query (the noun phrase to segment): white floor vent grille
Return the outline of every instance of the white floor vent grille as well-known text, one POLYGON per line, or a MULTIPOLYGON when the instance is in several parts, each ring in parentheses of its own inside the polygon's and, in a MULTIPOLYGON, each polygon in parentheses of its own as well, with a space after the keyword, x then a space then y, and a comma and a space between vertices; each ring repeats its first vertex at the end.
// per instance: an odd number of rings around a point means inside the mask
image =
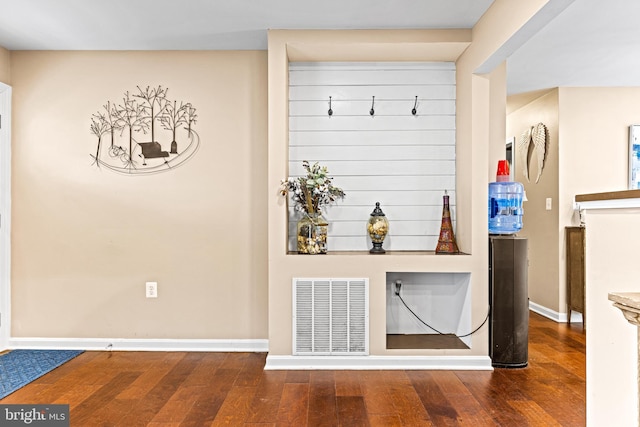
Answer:
POLYGON ((369 351, 368 331, 369 327, 368 292, 368 279, 323 279, 317 278, 307 279, 295 278, 293 282, 293 343, 295 355, 368 355, 369 351))

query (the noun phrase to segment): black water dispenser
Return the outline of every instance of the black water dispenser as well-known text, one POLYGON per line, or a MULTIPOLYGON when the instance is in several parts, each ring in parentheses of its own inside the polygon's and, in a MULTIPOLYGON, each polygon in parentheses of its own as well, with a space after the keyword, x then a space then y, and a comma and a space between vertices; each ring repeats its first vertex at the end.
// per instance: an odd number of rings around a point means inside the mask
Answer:
POLYGON ((513 235, 489 235, 489 299, 490 307, 489 344, 489 354, 492 361, 492 366, 503 368, 522 368, 528 365, 528 326, 529 322, 528 281, 528 242, 526 238, 520 238, 513 235))

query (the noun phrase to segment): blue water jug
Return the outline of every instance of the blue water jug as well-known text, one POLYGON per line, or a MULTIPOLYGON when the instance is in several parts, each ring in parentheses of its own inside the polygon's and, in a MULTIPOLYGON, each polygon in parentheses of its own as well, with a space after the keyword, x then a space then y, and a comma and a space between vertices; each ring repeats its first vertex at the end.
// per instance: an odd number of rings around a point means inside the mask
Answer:
POLYGON ((523 223, 522 221, 523 209, 522 205, 524 192, 524 186, 518 182, 493 182, 489 184, 488 207, 488 225, 490 234, 514 234, 521 230, 523 223))

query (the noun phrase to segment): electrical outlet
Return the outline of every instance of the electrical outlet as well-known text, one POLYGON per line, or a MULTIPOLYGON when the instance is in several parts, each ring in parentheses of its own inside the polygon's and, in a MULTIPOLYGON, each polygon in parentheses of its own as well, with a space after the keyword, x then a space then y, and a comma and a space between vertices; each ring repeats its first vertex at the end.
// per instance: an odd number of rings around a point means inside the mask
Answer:
POLYGON ((546 198, 546 210, 551 210, 552 208, 552 198, 546 198))
POLYGON ((149 298, 157 298, 158 296, 158 286, 157 282, 146 282, 146 297, 149 298))

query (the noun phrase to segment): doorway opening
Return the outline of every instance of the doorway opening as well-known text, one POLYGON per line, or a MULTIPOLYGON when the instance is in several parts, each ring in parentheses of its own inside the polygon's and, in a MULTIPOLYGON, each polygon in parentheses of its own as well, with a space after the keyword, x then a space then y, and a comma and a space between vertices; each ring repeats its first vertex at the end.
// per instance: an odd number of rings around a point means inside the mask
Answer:
POLYGON ((0 82, 0 351, 7 349, 10 337, 11 301, 10 269, 11 265, 11 220, 10 216, 11 212, 11 87, 0 82))

